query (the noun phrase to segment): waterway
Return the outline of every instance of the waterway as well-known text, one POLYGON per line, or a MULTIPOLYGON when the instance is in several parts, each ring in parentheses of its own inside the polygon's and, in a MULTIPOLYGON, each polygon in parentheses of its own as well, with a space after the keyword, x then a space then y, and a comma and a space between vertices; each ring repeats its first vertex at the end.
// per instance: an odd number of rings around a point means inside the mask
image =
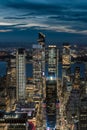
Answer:
POLYGON ((0 62, 0 77, 2 77, 6 75, 7 66, 7 62, 1 61, 0 62))

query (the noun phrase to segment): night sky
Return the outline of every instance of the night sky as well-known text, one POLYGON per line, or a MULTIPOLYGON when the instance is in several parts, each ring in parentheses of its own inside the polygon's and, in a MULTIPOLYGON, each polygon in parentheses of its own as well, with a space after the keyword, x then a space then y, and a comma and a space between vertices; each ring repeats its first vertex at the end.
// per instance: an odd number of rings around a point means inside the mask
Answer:
POLYGON ((46 36, 46 40, 47 42, 56 43, 68 42, 77 44, 81 43, 82 44, 87 44, 87 0, 0 0, 0 42, 25 42, 29 43, 32 42, 36 42, 38 36, 38 32, 41 32, 45 34, 46 36))

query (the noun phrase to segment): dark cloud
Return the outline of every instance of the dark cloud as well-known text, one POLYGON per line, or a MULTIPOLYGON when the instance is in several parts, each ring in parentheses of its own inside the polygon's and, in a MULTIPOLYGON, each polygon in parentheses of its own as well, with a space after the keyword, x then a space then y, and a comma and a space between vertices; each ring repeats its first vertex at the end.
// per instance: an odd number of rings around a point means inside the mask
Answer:
POLYGON ((87 11, 82 13, 78 12, 71 12, 67 11, 64 15, 64 13, 54 16, 51 16, 48 18, 56 20, 69 21, 82 22, 83 22, 87 23, 87 16, 86 18, 87 14, 87 11))
MULTIPOLYGON (((27 12, 30 11, 30 13, 25 13, 27 14, 20 15, 20 17, 5 17, 6 20, 6 18, 9 19, 25 19, 30 17, 31 18, 36 16, 37 15, 41 16, 46 15, 55 15, 48 18, 50 18, 55 20, 70 21, 83 22, 87 22, 87 5, 75 4, 77 5, 73 4, 74 5, 68 4, 55 4, 51 5, 53 4, 50 5, 47 3, 48 4, 44 3, 46 4, 39 3, 35 4, 37 3, 31 3, 28 1, 16 2, 12 1, 14 2, 10 2, 6 5, 9 7, 17 10, 23 10, 21 11, 25 10, 23 11, 27 10, 27 12), (27 17, 24 17, 25 16, 27 17)), ((53 24, 55 22, 54 20, 53 24)))
POLYGON ((16 17, 12 16, 14 17, 4 17, 4 19, 18 19, 16 20, 21 19, 26 19, 26 17, 16 17))
MULTIPOLYGON (((0 13, 0 21, 13 23, 11 24, 13 25, 6 26, 2 26, 2 22, 0 28, 1 29, 12 29, 13 31, 12 33, 17 31, 18 32, 23 33, 23 31, 27 33, 29 34, 29 30, 36 32, 41 31, 45 31, 52 34, 59 35, 59 32, 64 33, 64 35, 67 33, 67 35, 72 36, 68 34, 71 33, 74 37, 74 33, 77 37, 77 33, 79 35, 85 35, 83 34, 87 35, 87 4, 86 0, 77 0, 55 0, 55 3, 54 0, 15 0, 1 0, 0 3, 0 4, 4 6, 3 10, 0 11, 3 13, 0 13), (4 9, 5 7, 5 11, 4 9)), ((61 35, 64 37, 65 39, 65 36, 61 35)), ((25 35, 29 36, 27 34, 25 35)))
POLYGON ((52 4, 54 5, 50 4, 52 5, 47 4, 37 3, 38 4, 34 3, 24 2, 23 3, 21 2, 17 3, 13 2, 10 2, 6 5, 9 7, 14 9, 31 11, 36 14, 36 13, 41 14, 46 13, 44 14, 48 13, 46 14, 51 13, 58 13, 59 10, 59 12, 63 10, 68 10, 66 9, 69 8, 64 5, 61 6, 61 5, 52 4))

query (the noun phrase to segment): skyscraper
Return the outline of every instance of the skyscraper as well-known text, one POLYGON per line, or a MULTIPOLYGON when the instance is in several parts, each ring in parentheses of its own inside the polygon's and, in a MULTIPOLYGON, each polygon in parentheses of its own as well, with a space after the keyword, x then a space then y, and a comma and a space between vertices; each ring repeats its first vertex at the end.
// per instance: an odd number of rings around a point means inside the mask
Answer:
POLYGON ((42 51, 41 53, 42 47, 39 45, 33 45, 33 80, 36 88, 40 89, 42 85, 42 68, 41 70, 42 66, 41 62, 42 60, 42 51))
MULTIPOLYGON (((41 97, 42 102, 44 102, 46 95, 46 87, 45 83, 46 85, 45 80, 45 61, 46 63, 45 59, 46 61, 45 56, 45 35, 43 33, 39 32, 38 35, 38 43, 41 47, 41 51, 40 49, 41 55, 41 62, 40 60, 41 64, 41 81, 42 79, 41 83, 42 87, 41 85, 41 90, 42 96, 41 94, 42 99, 41 97)), ((43 128, 45 125, 44 124, 46 124, 46 121, 44 116, 46 116, 45 111, 45 110, 42 106, 42 104, 40 108, 41 108, 42 118, 43 122, 43 128)))
POLYGON ((45 44, 45 35, 44 34, 40 32, 38 36, 38 41, 39 45, 43 46, 44 48, 45 44))
POLYGON ((25 71, 26 73, 25 68, 25 50, 23 48, 19 48, 16 54, 16 67, 17 73, 17 77, 16 81, 17 79, 17 84, 16 95, 17 101, 20 100, 26 99, 25 98, 25 90, 26 80, 26 76, 25 71))
POLYGON ((45 35, 41 33, 39 33, 38 40, 39 46, 40 44, 42 48, 41 52, 42 50, 42 61, 41 59, 42 63, 42 77, 46 76, 45 75, 45 35))
POLYGON ((47 130, 49 128, 53 130, 55 129, 56 125, 56 121, 57 115, 56 106, 57 92, 57 83, 55 79, 49 78, 50 79, 46 80, 46 122, 47 130))
POLYGON ((80 102, 80 106, 79 117, 79 130, 87 130, 87 95, 83 97, 80 102))
POLYGON ((46 79, 46 120, 47 128, 51 128, 52 130, 55 129, 57 121, 57 119, 56 121, 57 117, 56 102, 58 97, 57 96, 57 86, 58 70, 58 51, 56 46, 55 45, 51 45, 49 46, 48 47, 48 77, 46 79))
POLYGON ((63 90, 68 89, 66 90, 70 90, 72 89, 68 88, 70 86, 66 84, 70 82, 70 74, 71 60, 71 48, 70 50, 71 46, 67 43, 64 43, 63 46, 62 59, 62 82, 63 90))
POLYGON ((80 85, 80 67, 76 66, 78 67, 75 67, 74 82, 73 87, 73 88, 78 89, 79 89, 80 85))
POLYGON ((48 48, 48 75, 51 76, 56 77, 57 79, 58 75, 58 50, 56 45, 49 45, 48 48))
POLYGON ((34 83, 38 90, 39 89, 40 90, 43 95, 43 91, 42 93, 44 87, 44 83, 45 71, 45 35, 41 33, 39 33, 38 38, 38 45, 33 45, 33 79, 34 83))

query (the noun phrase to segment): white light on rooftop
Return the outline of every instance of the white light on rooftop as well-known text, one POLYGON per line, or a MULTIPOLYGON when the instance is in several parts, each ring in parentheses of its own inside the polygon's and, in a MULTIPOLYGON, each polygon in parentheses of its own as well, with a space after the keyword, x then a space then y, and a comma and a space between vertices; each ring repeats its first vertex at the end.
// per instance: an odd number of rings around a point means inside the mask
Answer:
POLYGON ((53 80, 53 77, 51 75, 50 79, 53 80))

